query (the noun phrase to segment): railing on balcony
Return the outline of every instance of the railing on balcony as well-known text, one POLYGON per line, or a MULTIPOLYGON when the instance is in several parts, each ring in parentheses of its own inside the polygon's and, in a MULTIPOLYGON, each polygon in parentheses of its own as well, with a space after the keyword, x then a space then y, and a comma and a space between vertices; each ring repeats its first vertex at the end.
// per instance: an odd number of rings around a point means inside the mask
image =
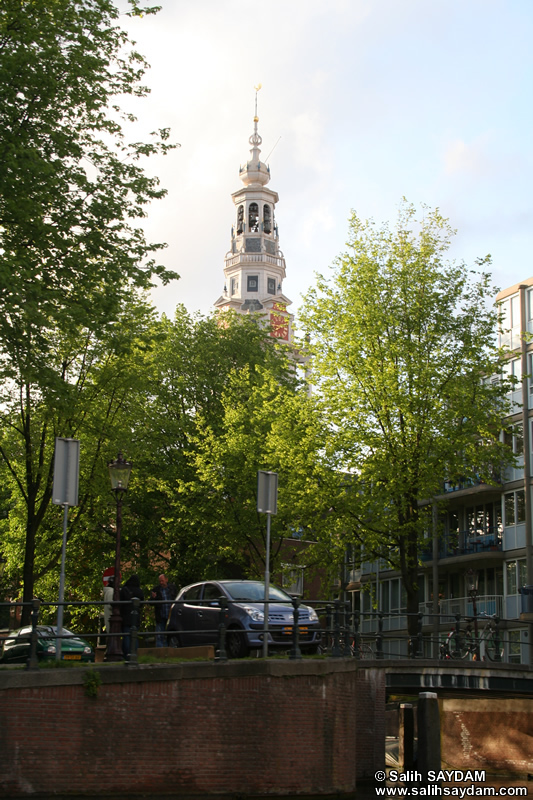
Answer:
MULTIPOLYGON (((439 537, 439 548, 438 555, 439 559, 502 550, 503 534, 501 526, 493 526, 479 532, 473 532, 469 529, 445 534, 439 537)), ((433 545, 430 539, 420 555, 422 561, 433 560, 433 545)))
MULTIPOLYGON (((474 617, 474 605, 471 597, 460 597, 462 598, 441 599, 439 603, 441 618, 449 617, 454 618, 458 613, 462 617, 474 617)), ((491 616, 495 615, 501 618, 503 615, 503 595, 481 595, 476 598, 476 612, 478 616, 491 616)))
POLYGON ((487 486, 492 485, 492 482, 499 484, 501 483, 502 477, 500 473, 495 470, 491 470, 491 482, 489 485, 478 476, 473 476, 461 478, 458 481, 454 482, 447 480, 444 482, 443 489, 443 494, 451 493, 479 486, 487 486))
POLYGON ((266 253, 256 254, 239 253, 235 255, 228 254, 226 258, 226 266, 227 268, 235 266, 240 263, 267 263, 281 268, 285 268, 285 259, 282 257, 274 256, 266 253))

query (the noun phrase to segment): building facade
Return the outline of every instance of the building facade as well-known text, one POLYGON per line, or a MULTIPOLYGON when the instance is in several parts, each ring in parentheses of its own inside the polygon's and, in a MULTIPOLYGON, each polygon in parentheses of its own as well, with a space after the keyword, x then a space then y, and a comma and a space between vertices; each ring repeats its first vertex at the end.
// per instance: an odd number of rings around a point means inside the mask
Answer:
MULTIPOLYGON (((531 626, 522 614, 520 587, 533 584, 533 549, 531 481, 533 428, 533 341, 526 334, 533 334, 533 277, 499 293, 496 299, 501 312, 501 329, 498 334, 500 344, 511 352, 505 369, 518 380, 511 395, 511 415, 504 420, 501 433, 516 455, 516 465, 498 476, 494 486, 476 482, 460 485, 444 484, 442 494, 435 498, 434 531, 421 555, 420 570, 420 609, 426 654, 434 656, 454 627, 455 615, 473 618, 475 601, 479 637, 483 639, 483 632, 491 617, 496 616, 502 621, 498 625, 505 662, 531 664, 531 626)), ((400 576, 382 561, 363 564, 361 581, 363 586, 359 600, 354 596, 352 601, 363 613, 362 632, 370 637, 377 631, 376 610, 383 613, 384 656, 407 655, 406 617, 401 615, 406 603, 400 576)), ((485 656, 482 642, 479 658, 485 656)))

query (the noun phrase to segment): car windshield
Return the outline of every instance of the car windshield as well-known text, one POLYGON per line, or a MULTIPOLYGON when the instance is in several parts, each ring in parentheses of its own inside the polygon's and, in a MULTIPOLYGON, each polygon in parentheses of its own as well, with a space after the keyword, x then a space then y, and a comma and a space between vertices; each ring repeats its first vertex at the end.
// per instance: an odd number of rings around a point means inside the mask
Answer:
MULTIPOLYGON (((38 626, 37 629, 38 635, 44 638, 53 637, 57 637, 58 633, 57 626, 38 626)), ((58 635, 65 637, 70 637, 74 638, 76 636, 72 632, 62 627, 62 632, 58 635)))
MULTIPOLYGON (((264 601, 264 583, 260 582, 252 582, 248 583, 236 582, 227 582, 223 584, 231 599, 235 601, 260 602, 264 601)), ((269 586, 269 600, 292 603, 292 598, 282 590, 274 586, 269 586)))

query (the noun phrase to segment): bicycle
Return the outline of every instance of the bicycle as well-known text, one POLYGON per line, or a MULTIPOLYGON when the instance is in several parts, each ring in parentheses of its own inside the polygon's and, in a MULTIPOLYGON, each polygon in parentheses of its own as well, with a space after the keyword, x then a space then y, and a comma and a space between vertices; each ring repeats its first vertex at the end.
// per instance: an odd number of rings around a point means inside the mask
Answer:
POLYGON ((498 633, 496 618, 491 617, 486 625, 476 638, 473 626, 474 617, 466 618, 468 624, 465 631, 452 630, 447 636, 446 641, 440 644, 440 659, 465 659, 480 660, 499 661, 503 660, 504 649, 498 633))

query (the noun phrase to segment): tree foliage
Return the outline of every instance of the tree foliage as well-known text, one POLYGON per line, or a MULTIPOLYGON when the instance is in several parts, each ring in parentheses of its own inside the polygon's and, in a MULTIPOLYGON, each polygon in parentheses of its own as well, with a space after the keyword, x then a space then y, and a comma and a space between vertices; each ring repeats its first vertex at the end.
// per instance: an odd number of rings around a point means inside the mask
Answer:
MULTIPOLYGON (((148 243, 139 224, 150 202, 165 195, 157 179, 145 175, 140 159, 171 148, 166 130, 154 132, 151 143, 127 143, 123 127, 135 121, 132 113, 119 109, 119 98, 142 97, 148 90, 141 84, 146 64, 117 24, 118 12, 112 0, 5 0, 0 10, 0 161, 0 318, 1 456, 11 489, 10 531, 24 536, 24 600, 32 599, 34 578, 48 569, 45 563, 35 566, 37 534, 49 514, 52 474, 53 435, 69 436, 92 426, 91 446, 107 440, 111 420, 121 406, 122 357, 135 349, 134 341, 151 314, 139 294, 150 286, 154 275, 165 282, 177 276, 156 263, 152 255, 164 245, 148 243), (132 325, 125 335, 119 326, 132 325)), ((140 16, 156 9, 143 9, 135 0, 131 13, 140 16)))
POLYGON ((264 571, 265 518, 256 511, 257 470, 266 469, 279 471, 280 512, 273 524, 274 556, 283 537, 291 536, 295 529, 308 524, 316 509, 319 468, 317 459, 321 428, 311 403, 298 383, 288 353, 264 332, 253 318, 226 315, 223 324, 216 318, 190 317, 181 307, 173 321, 162 320, 163 338, 148 371, 145 420, 138 428, 140 456, 139 470, 145 474, 146 488, 131 499, 141 551, 164 564, 178 583, 186 583, 203 577, 257 575, 264 571))
POLYGON ((330 445, 339 456, 339 466, 351 477, 352 489, 340 495, 335 508, 342 519, 346 540, 359 543, 363 558, 381 556, 401 572, 407 593, 409 613, 418 611, 418 562, 422 537, 429 528, 427 501, 442 493, 445 479, 453 483, 468 481, 498 482, 501 469, 511 457, 499 436, 509 385, 490 378, 500 375, 504 356, 493 346, 497 315, 490 306, 495 294, 488 275, 445 260, 453 232, 437 210, 425 209, 420 220, 413 206, 403 203, 395 230, 351 217, 348 251, 338 259, 331 278, 320 277, 307 297, 302 319, 313 340, 312 363, 323 412, 327 416, 330 445))
POLYGON ((146 176, 138 159, 170 148, 167 131, 155 132, 151 143, 126 143, 121 124, 134 120, 131 114, 121 112, 116 102, 120 96, 143 95, 148 91, 141 82, 146 65, 144 59, 130 47, 126 34, 115 24, 119 13, 111 0, 6 0, 0 12, 0 127, 0 159, 3 166, 0 176, 0 349, 5 373, 25 371, 32 380, 36 371, 46 370, 49 350, 54 346, 49 337, 58 325, 63 333, 77 334, 81 327, 92 331, 111 326, 132 285, 147 289, 154 274, 165 280, 176 276, 155 263, 149 256, 163 245, 148 243, 135 220, 146 215, 146 205, 165 194, 157 179, 146 176))

